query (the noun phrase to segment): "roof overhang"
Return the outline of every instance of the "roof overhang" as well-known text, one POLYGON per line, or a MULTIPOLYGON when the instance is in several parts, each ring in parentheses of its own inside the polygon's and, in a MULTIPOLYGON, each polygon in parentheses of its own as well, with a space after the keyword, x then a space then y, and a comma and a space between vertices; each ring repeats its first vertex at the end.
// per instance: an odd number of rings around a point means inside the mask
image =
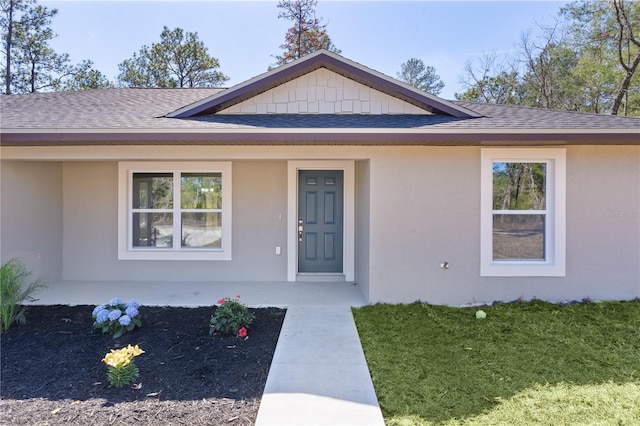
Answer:
POLYGON ((274 129, 227 129, 223 130, 199 129, 135 129, 125 132, 112 129, 102 129, 98 131, 81 129, 67 130, 42 130, 2 129, 2 146, 53 146, 84 145, 153 145, 157 144, 170 145, 316 145, 320 144, 337 145, 489 145, 493 144, 504 145, 560 144, 565 145, 640 145, 640 140, 636 129, 609 129, 605 130, 583 129, 520 129, 516 131, 509 129, 465 129, 447 130, 358 128, 288 129, 275 128, 274 129))

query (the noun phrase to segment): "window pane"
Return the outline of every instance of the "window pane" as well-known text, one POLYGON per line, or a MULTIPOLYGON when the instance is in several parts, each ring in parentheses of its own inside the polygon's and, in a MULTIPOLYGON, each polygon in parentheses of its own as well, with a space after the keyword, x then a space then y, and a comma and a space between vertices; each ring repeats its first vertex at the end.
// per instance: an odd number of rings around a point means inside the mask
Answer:
POLYGON ((162 209, 173 208, 173 178, 171 173, 133 173, 133 195, 132 204, 134 209, 162 209))
POLYGON ((222 177, 221 173, 183 173, 181 176, 181 208, 186 209, 222 209, 222 177))
POLYGON ((545 215, 521 215, 495 214, 493 217, 493 260, 545 260, 545 215))
POLYGON ((173 243, 173 213, 133 213, 133 247, 140 247, 172 248, 173 243))
POLYGON ((218 212, 212 213, 182 213, 182 247, 201 248, 221 248, 222 228, 222 213, 218 212))
POLYGON ((546 163, 515 163, 493 162, 493 210, 546 210, 546 163))

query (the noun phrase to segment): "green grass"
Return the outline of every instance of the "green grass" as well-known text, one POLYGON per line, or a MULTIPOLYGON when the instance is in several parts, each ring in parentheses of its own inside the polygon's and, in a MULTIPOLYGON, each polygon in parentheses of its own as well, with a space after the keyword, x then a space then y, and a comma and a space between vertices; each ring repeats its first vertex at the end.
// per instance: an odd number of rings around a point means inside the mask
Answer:
POLYGON ((631 425, 640 424, 640 301, 626 302, 587 303, 562 306, 536 301, 524 303, 502 304, 484 308, 488 318, 481 320, 475 318, 476 308, 455 308, 422 304, 369 306, 352 310, 383 414, 388 425, 563 425, 631 425))

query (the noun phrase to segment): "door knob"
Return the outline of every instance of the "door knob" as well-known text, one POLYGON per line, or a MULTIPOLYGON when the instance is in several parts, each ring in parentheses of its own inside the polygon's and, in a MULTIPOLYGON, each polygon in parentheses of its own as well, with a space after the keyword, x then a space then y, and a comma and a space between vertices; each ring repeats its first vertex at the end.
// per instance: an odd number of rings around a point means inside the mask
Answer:
POLYGON ((298 236, 299 242, 302 242, 303 231, 304 229, 302 224, 304 220, 300 219, 298 221, 298 236))

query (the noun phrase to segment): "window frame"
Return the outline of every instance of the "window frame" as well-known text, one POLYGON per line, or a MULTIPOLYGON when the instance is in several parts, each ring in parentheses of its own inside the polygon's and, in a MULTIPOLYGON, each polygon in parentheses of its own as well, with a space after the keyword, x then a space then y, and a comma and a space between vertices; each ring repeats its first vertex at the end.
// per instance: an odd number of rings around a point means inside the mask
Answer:
POLYGON ((232 214, 232 162, 119 162, 118 195, 118 260, 232 260, 231 244, 232 214), (149 248, 133 246, 133 223, 132 216, 134 212, 132 195, 133 191, 133 173, 173 173, 174 199, 172 211, 175 230, 180 226, 182 214, 186 210, 181 208, 175 195, 180 189, 180 173, 221 173, 222 187, 222 224, 221 229, 222 239, 220 248, 183 247, 179 244, 171 248, 149 248))
MULTIPOLYGON (((537 276, 566 277, 566 150, 562 148, 481 148, 481 276, 537 276), (545 179, 546 183, 545 241, 545 260, 515 260, 511 259, 493 260, 493 215, 506 211, 493 209, 493 163, 546 163, 545 179)), ((523 210, 519 214, 530 212, 523 210)))

